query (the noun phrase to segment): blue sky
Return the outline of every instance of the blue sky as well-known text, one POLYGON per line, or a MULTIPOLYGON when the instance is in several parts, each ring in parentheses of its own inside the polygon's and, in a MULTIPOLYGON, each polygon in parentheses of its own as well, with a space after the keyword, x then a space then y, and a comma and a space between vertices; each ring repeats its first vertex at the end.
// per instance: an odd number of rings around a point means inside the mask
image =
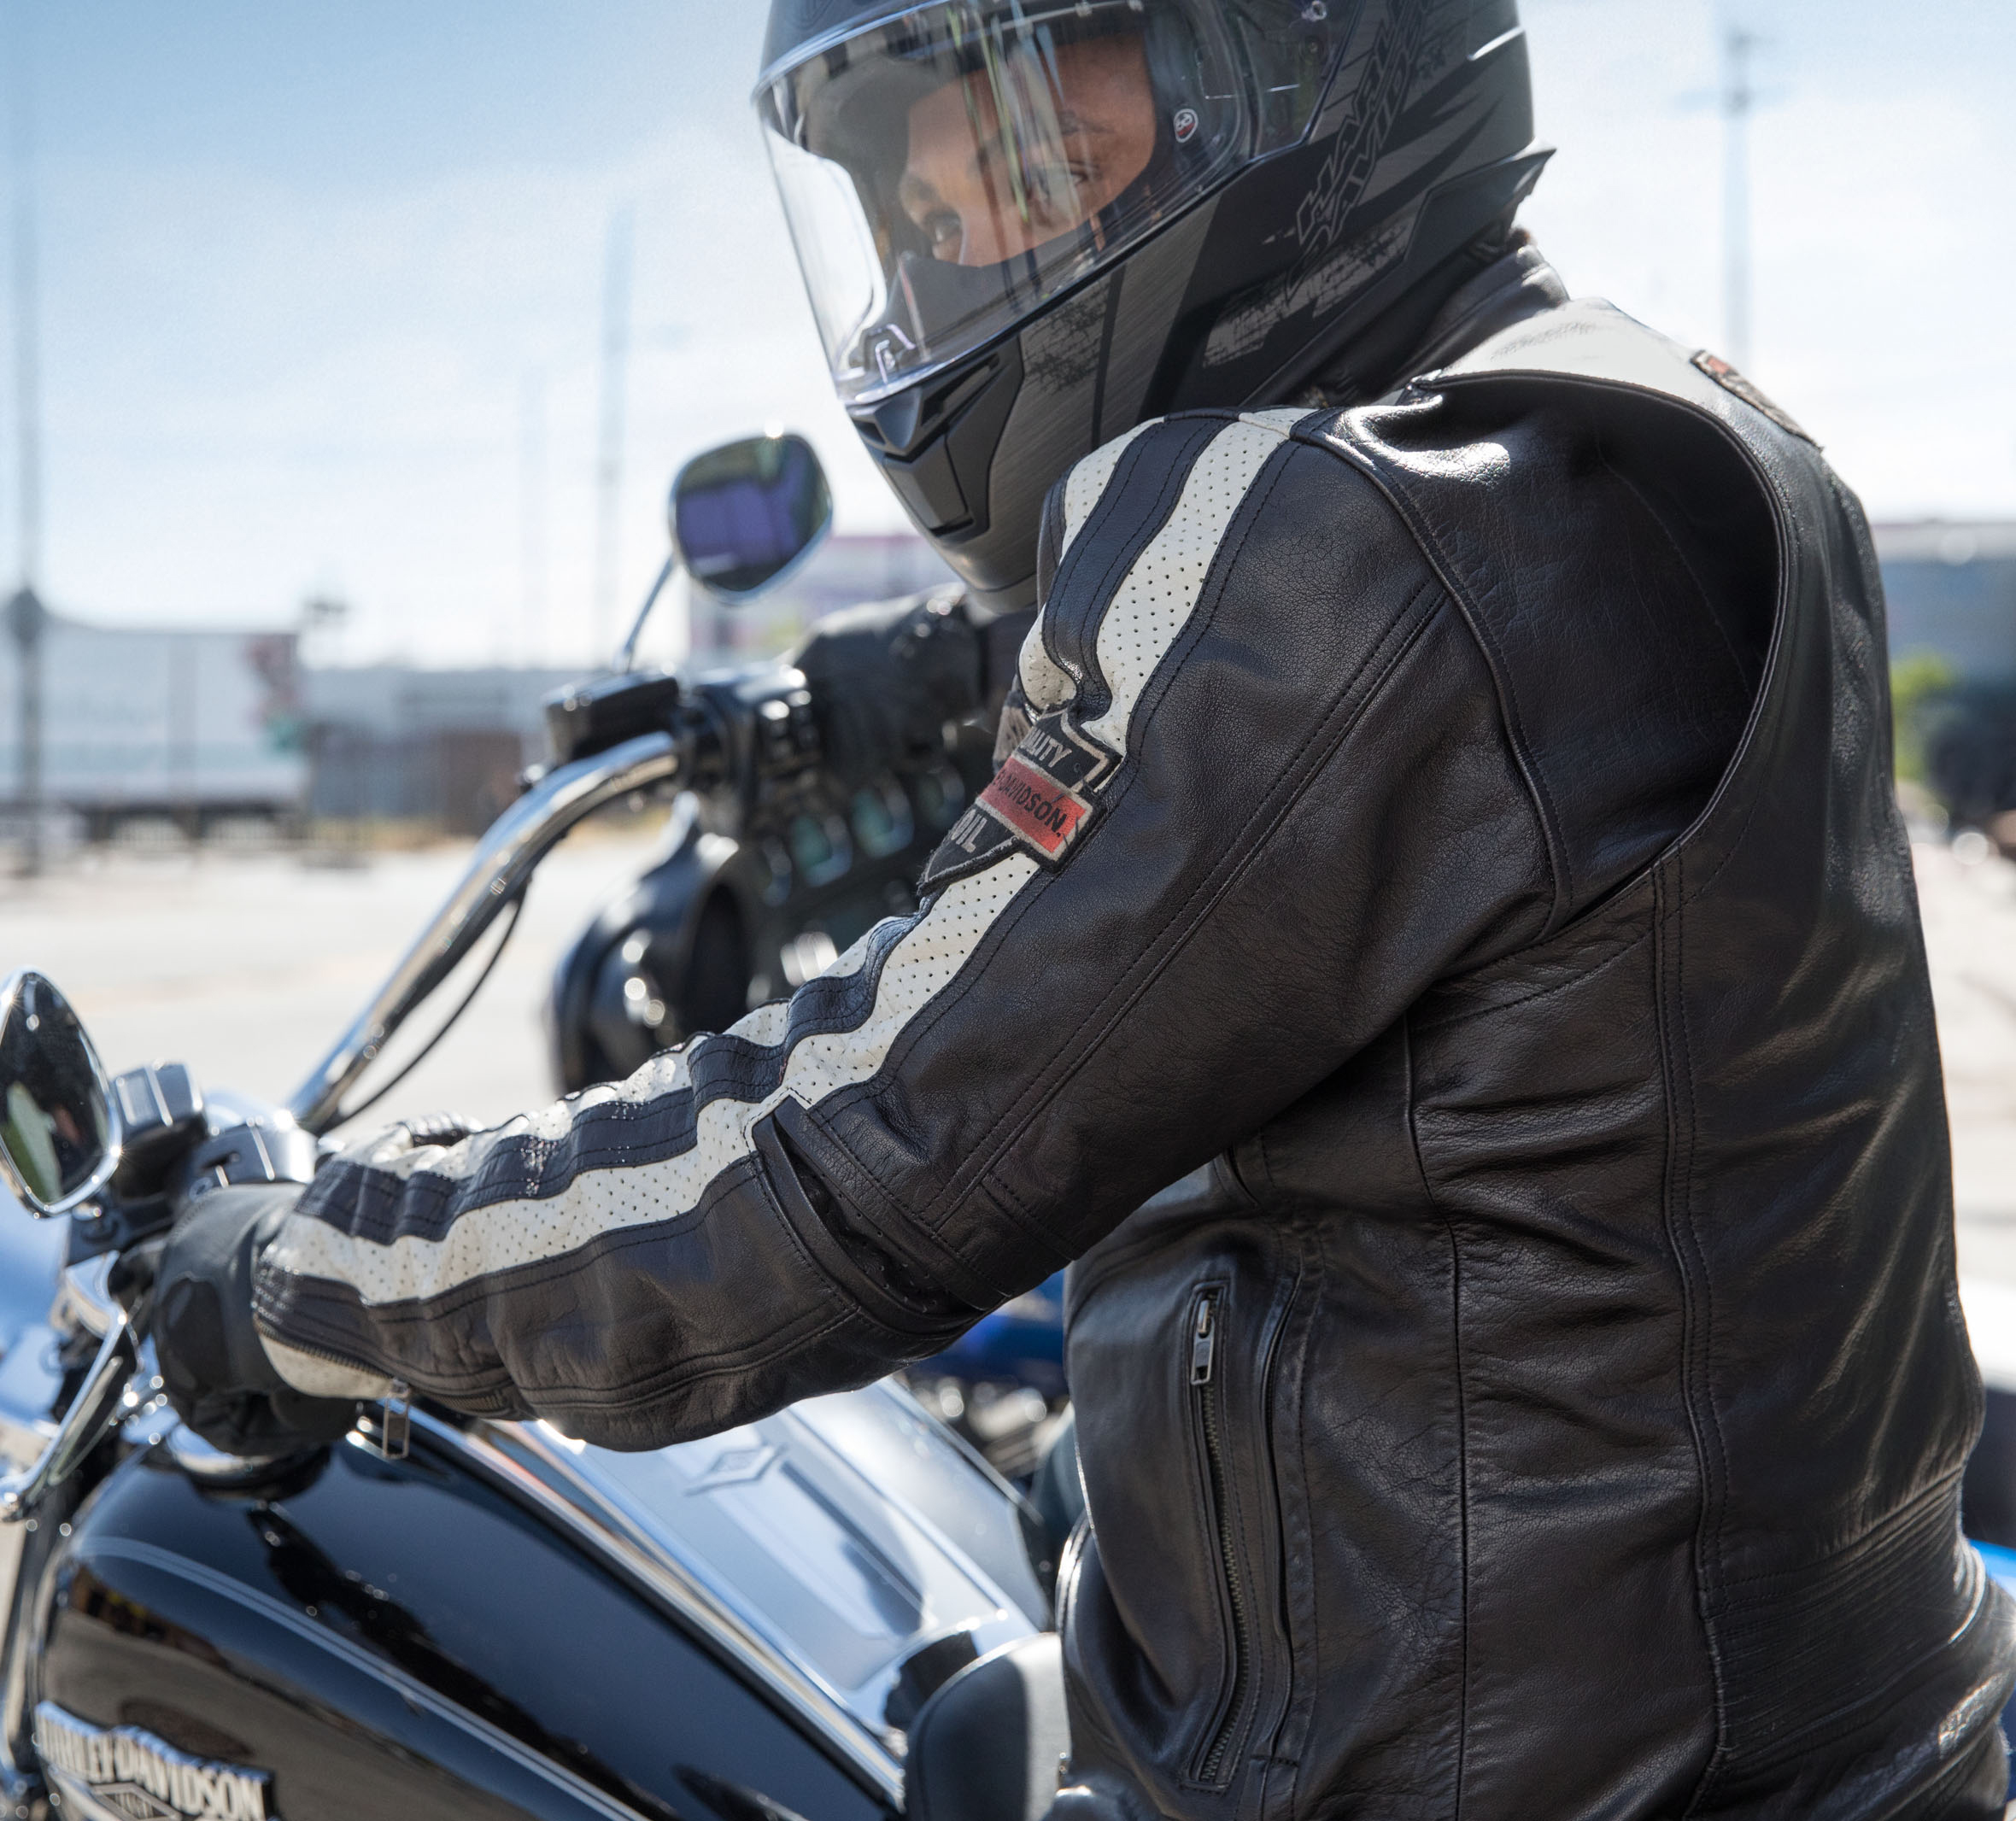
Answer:
MULTIPOLYGON (((663 552, 662 489, 679 459, 710 441, 780 420, 807 429, 833 468, 842 526, 880 530, 900 521, 830 400, 747 101, 763 19, 755 0, 348 0, 339 8, 294 0, 4 0, 5 24, 28 24, 39 122, 46 454, 45 592, 68 609, 109 622, 286 623, 308 593, 335 592, 354 606, 341 655, 360 660, 401 650, 438 663, 532 655, 571 662, 592 652, 596 355, 603 249, 612 212, 633 214, 636 320, 621 534, 624 598, 640 589, 663 552), (522 611, 520 415, 530 388, 547 419, 547 600, 536 624, 522 611)), ((1753 375, 1813 428, 1878 516, 2016 514, 2016 348, 2004 307, 2016 287, 2016 36, 2005 0, 1747 0, 1739 16, 1767 38, 1759 73, 1772 97, 1754 132, 1758 262, 1753 375)), ((1542 132, 1562 148, 1527 216, 1575 290, 1606 296, 1686 340, 1719 343, 1719 122, 1697 100, 1715 80, 1716 0, 1527 0, 1542 132)), ((15 551, 11 436, 0 443, 0 566, 15 551)))

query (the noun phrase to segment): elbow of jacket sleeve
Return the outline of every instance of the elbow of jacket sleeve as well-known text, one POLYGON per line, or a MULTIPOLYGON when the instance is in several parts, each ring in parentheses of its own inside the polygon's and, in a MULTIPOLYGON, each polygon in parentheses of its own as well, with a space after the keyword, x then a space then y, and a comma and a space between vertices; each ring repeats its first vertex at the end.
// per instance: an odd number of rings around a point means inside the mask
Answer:
POLYGON ((851 1209, 843 1196, 823 1176, 775 1116, 760 1122, 754 1134, 760 1167, 771 1193, 819 1266, 879 1324, 931 1339, 933 1350, 941 1339, 962 1331, 985 1312, 919 1274, 869 1223, 851 1209))

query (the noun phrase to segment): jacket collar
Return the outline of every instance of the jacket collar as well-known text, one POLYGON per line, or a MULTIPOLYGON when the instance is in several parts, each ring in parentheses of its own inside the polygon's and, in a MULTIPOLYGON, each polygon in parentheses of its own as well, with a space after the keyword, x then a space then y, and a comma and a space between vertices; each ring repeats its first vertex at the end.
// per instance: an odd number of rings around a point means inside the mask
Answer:
POLYGON ((1568 294, 1562 279, 1525 231, 1518 230, 1504 253, 1456 290, 1436 313, 1421 340, 1396 377, 1396 382, 1442 368, 1514 325, 1568 302, 1568 294))
MULTIPOLYGON (((1319 408, 1347 407, 1390 395, 1414 377, 1448 365, 1482 343, 1518 322, 1569 301, 1567 289, 1525 229, 1514 229, 1497 251, 1454 285, 1430 311, 1416 302, 1412 307, 1427 316, 1420 332, 1409 336, 1401 323, 1391 342, 1409 350, 1398 360, 1371 354, 1365 343, 1380 339, 1377 331, 1353 344, 1343 359, 1288 401, 1319 408), (1359 378, 1360 366, 1369 367, 1376 378, 1368 381, 1359 378)), ((1401 304, 1380 321, 1390 322, 1408 307, 1401 304)))

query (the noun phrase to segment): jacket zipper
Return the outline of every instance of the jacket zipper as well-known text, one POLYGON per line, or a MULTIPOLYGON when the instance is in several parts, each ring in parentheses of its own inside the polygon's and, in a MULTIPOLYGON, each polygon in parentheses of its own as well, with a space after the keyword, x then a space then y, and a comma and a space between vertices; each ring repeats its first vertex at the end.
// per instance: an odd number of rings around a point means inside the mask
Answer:
MULTIPOLYGON (((358 1403, 375 1403, 379 1414, 379 1432, 372 1445, 375 1452, 386 1460, 405 1460, 410 1453, 410 1419, 413 1394, 406 1379, 393 1376, 386 1395, 376 1400, 358 1398, 358 1403)), ((289 1342, 290 1350, 359 1372, 372 1370, 355 1361, 315 1346, 289 1342)))
POLYGON ((1233 1664, 1231 1680, 1221 1720, 1198 1761, 1198 1781, 1208 1784, 1217 1783, 1245 1704, 1250 1677, 1251 1614, 1228 1512, 1227 1482, 1223 1455, 1221 1384, 1216 1373, 1220 1291, 1212 1287, 1201 1292, 1195 1302, 1189 1335, 1189 1380, 1205 1465, 1211 1515, 1231 1617, 1233 1664))

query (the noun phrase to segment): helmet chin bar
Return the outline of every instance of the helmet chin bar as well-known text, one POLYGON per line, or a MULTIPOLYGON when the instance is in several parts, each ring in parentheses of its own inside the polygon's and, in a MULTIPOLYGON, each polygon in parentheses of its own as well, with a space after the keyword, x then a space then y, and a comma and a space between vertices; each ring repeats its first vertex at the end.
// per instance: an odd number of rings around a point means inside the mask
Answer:
POLYGON ((876 405, 850 413, 868 452, 918 528, 984 603, 997 608, 1029 604, 1034 594, 1034 515, 997 524, 994 471, 1024 384, 1022 340, 1018 335, 876 405))

